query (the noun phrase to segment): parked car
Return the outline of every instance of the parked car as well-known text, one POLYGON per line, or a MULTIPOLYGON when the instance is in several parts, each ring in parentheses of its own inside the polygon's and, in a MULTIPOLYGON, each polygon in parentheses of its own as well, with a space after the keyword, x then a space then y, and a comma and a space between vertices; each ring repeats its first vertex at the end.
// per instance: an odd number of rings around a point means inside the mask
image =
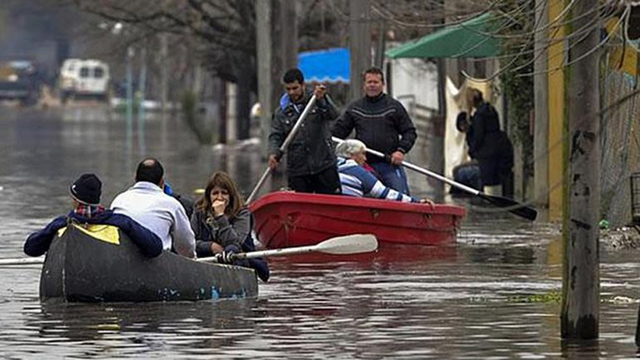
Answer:
POLYGON ((63 102, 70 98, 85 97, 95 97, 106 100, 108 96, 110 79, 109 66, 105 63, 101 61, 92 59, 66 59, 63 64, 60 73, 59 84, 59 88, 63 102))
POLYGON ((25 60, 0 62, 0 99, 7 100, 19 100, 21 104, 30 105, 36 104, 40 96, 40 91, 42 82, 37 69, 33 62, 25 60))

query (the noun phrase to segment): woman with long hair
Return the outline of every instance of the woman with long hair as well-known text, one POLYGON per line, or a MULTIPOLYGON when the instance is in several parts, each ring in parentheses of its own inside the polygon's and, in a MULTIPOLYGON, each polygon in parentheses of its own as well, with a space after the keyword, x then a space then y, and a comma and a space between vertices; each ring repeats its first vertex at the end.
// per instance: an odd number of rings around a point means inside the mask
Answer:
MULTIPOLYGON (((222 253, 231 253, 255 251, 255 247, 251 236, 252 224, 251 215, 241 196, 235 183, 227 173, 220 171, 213 174, 208 182, 203 195, 195 204, 195 210, 191 218, 191 226, 194 232, 196 240, 196 252, 198 257, 207 257, 222 253)), ((237 265, 251 267, 255 269, 259 277, 265 281, 269 276, 268 266, 264 260, 258 259, 251 259, 247 262, 237 262, 237 265)))
POLYGON ((198 257, 212 256, 222 252, 228 245, 235 245, 240 248, 251 231, 250 214, 241 197, 234 182, 226 172, 215 172, 208 181, 204 194, 197 202, 191 220, 191 225, 196 237, 196 250, 198 257))

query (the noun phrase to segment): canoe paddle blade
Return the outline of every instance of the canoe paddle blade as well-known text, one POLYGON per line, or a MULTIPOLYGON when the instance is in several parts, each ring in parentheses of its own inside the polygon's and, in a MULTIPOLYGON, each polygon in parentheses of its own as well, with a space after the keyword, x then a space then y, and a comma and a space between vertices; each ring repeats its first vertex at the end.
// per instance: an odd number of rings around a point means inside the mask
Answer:
POLYGON ((508 198, 497 196, 488 195, 484 193, 479 193, 478 196, 487 201, 498 207, 504 208, 514 214, 529 220, 534 221, 537 216, 537 211, 534 209, 518 202, 514 200, 508 198))
POLYGON ((332 238, 315 245, 315 251, 330 254, 354 254, 375 251, 378 247, 378 243, 376 237, 371 234, 353 234, 355 235, 350 235, 332 238))
MULTIPOLYGON (((247 259, 259 257, 282 256, 308 253, 313 252, 342 255, 363 253, 377 250, 378 246, 378 242, 375 236, 370 234, 356 234, 330 238, 315 245, 265 250, 234 254, 234 259, 247 259)), ((208 257, 206 258, 198 258, 197 261, 217 261, 217 257, 208 257)))

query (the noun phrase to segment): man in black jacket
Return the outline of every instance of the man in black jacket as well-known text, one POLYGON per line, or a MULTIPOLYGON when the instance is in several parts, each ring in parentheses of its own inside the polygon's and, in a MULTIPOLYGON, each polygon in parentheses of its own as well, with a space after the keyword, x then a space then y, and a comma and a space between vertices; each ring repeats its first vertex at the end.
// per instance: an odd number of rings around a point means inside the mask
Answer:
POLYGON ((406 174, 401 165, 405 155, 413 146, 417 137, 416 129, 403 105, 383 92, 385 83, 383 74, 380 69, 373 67, 364 72, 364 86, 365 96, 351 103, 335 124, 332 130, 334 136, 344 139, 355 129, 355 138, 365 143, 367 147, 388 155, 388 159, 377 157, 373 155, 367 156, 369 164, 375 169, 384 185, 408 195, 410 194, 406 174))
MULTIPOLYGON (((286 150, 287 156, 287 166, 288 186, 295 191, 312 193, 335 194, 340 194, 341 188, 331 136, 328 124, 338 116, 338 112, 326 94, 325 86, 317 85, 314 90, 316 97, 316 103, 307 115, 295 136, 286 150)), ((303 73, 298 69, 291 69, 286 72, 283 78, 286 91, 273 115, 269 140, 269 151, 268 164, 271 169, 275 169, 278 165, 281 154, 279 149, 296 123, 313 94, 305 92, 303 73)))

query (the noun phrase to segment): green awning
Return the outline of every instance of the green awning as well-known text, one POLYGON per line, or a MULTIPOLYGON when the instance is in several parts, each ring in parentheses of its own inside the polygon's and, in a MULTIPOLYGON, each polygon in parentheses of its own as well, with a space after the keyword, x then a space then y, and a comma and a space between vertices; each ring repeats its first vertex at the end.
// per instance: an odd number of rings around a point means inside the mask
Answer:
POLYGON ((385 54, 391 58, 438 58, 491 57, 499 54, 499 39, 491 35, 491 30, 494 26, 491 23, 491 13, 486 13, 482 15, 458 24, 449 26, 425 36, 419 39, 388 50, 385 54))

